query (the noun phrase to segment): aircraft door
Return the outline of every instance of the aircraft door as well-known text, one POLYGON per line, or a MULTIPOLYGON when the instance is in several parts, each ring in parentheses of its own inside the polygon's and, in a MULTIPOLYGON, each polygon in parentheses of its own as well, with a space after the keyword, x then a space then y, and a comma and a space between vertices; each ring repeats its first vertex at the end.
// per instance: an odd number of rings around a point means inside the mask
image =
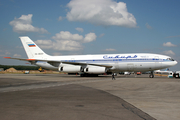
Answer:
POLYGON ((161 63, 159 57, 160 56, 155 56, 155 60, 154 58, 155 61, 154 68, 158 68, 161 67, 161 63))

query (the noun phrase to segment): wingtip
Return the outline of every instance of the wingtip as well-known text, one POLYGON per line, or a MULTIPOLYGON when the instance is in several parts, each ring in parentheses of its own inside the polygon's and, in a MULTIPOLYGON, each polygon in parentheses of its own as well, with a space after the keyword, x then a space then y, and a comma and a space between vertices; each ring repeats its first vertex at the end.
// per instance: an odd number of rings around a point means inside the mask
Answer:
POLYGON ((5 57, 3 58, 9 59, 12 57, 5 57))

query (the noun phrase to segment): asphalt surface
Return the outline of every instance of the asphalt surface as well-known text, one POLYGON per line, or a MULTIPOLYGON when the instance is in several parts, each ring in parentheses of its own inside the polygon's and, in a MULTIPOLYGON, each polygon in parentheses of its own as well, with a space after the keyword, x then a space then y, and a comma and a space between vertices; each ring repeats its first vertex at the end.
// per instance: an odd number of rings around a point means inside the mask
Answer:
POLYGON ((169 79, 165 77, 159 77, 152 79, 148 78, 148 75, 136 76, 133 75, 129 76, 116 76, 116 80, 111 80, 111 76, 89 77, 84 77, 53 74, 0 74, 0 115, 2 120, 24 120, 24 119, 28 120, 32 119, 37 120, 54 120, 58 119, 65 120, 93 120, 91 119, 98 120, 102 119, 109 120, 151 120, 155 119, 162 120, 167 120, 171 119, 178 120, 180 117, 179 115, 180 109, 179 79, 169 79))

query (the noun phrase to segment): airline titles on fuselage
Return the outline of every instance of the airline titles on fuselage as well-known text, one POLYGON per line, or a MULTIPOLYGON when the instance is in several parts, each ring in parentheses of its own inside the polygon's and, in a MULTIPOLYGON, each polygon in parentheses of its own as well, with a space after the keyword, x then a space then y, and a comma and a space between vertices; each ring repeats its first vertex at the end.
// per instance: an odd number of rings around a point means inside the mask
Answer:
POLYGON ((137 55, 131 56, 119 56, 121 55, 111 56, 106 55, 102 57, 105 59, 109 59, 122 58, 128 59, 129 58, 137 58, 137 55))

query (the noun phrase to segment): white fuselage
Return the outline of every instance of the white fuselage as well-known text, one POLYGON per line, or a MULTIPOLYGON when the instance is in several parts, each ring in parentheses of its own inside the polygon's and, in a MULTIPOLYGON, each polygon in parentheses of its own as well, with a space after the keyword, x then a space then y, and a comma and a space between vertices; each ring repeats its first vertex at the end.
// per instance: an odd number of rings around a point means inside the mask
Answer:
POLYGON ((150 77, 153 78, 154 76, 152 72, 152 71, 161 69, 168 68, 177 64, 178 63, 168 56, 156 54, 142 53, 121 54, 110 54, 90 55, 78 55, 58 56, 52 56, 48 55, 42 50, 27 36, 23 36, 21 37, 20 38, 22 43, 28 57, 28 59, 18 58, 5 57, 5 58, 12 59, 27 61, 31 63, 47 69, 57 70, 61 72, 72 73, 80 73, 82 77, 83 76, 89 74, 98 74, 109 73, 113 72, 114 73, 123 72, 125 71, 130 72, 134 71, 135 72, 140 71, 138 72, 145 71, 151 71, 150 77))
MULTIPOLYGON (((44 59, 50 61, 59 61, 59 64, 55 65, 52 65, 47 62, 41 62, 43 61, 36 62, 36 65, 49 69, 56 70, 58 70, 58 66, 59 67, 61 62, 68 62, 93 64, 104 65, 113 66, 107 70, 110 72, 114 72, 129 71, 150 71, 162 69, 167 68, 173 66, 177 64, 177 62, 172 59, 168 56, 156 54, 142 53, 136 53, 132 54, 109 54, 91 55, 80 55, 62 56, 49 56, 41 59, 44 59)), ((61 66, 66 66, 66 64, 61 64, 61 66)), ((77 66, 81 66, 79 65, 74 65, 77 66)))

